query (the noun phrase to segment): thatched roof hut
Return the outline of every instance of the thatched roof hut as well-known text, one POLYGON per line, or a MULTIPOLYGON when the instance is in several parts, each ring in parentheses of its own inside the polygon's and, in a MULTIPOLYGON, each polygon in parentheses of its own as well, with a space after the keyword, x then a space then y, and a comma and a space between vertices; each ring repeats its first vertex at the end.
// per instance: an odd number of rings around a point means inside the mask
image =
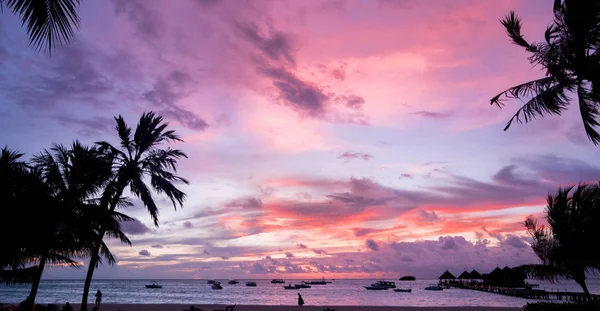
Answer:
POLYGON ((482 275, 477 271, 475 269, 470 272, 470 279, 476 279, 474 280, 481 279, 482 279, 482 275))
POLYGON ((451 273, 447 270, 437 279, 444 280, 453 280, 457 278, 451 273))
POLYGON ((458 279, 464 280, 469 279, 471 279, 471 276, 469 272, 465 270, 464 272, 459 275, 458 279))

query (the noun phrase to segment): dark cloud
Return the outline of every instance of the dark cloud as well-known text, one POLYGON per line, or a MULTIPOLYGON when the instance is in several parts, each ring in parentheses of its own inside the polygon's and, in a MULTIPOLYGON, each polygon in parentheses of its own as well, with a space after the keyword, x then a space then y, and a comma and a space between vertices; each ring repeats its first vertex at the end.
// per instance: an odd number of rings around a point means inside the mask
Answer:
POLYGON ((121 229, 124 233, 134 235, 141 235, 147 233, 151 231, 147 226, 135 218, 133 221, 122 222, 120 223, 121 229))
POLYGON ((254 197, 244 197, 246 198, 242 198, 231 201, 223 205, 225 206, 223 207, 245 210, 258 210, 262 209, 263 205, 263 204, 262 200, 254 197))
POLYGON ((298 243, 297 246, 302 249, 304 249, 308 248, 305 244, 301 243, 298 243))
POLYGON ((270 33, 266 34, 262 34, 256 23, 245 23, 247 24, 236 23, 236 26, 244 38, 255 46, 266 56, 271 60, 277 62, 281 62, 295 67, 296 62, 292 54, 292 40, 290 36, 283 32, 270 29, 270 33))
POLYGON ((413 112, 412 114, 421 116, 426 118, 435 119, 445 119, 450 117, 450 114, 448 113, 437 112, 423 111, 415 111, 417 112, 413 112))
POLYGON ((114 0, 113 2, 116 15, 122 14, 126 16, 127 20, 133 24, 136 30, 144 40, 157 40, 162 36, 164 27, 160 14, 149 6, 147 1, 141 0, 134 0, 122 1, 114 0))
POLYGON ((92 106, 106 106, 112 103, 106 96, 114 89, 114 83, 98 67, 93 60, 101 56, 97 51, 83 42, 78 43, 58 50, 52 57, 52 62, 37 63, 27 59, 20 59, 19 62, 30 62, 37 68, 20 72, 20 78, 3 81, 2 86, 4 92, 18 104, 30 108, 34 107, 44 109, 67 103, 74 103, 92 106), (20 83, 26 81, 28 83, 20 83))
POLYGON ((408 173, 402 173, 399 178, 400 179, 413 179, 413 175, 408 173))
POLYGON ((268 67, 260 69, 262 73, 271 79, 278 92, 279 98, 287 105, 301 114, 316 118, 320 118, 324 117, 330 98, 320 86, 303 80, 299 78, 291 72, 282 67, 268 67))
POLYGON ((439 220, 439 218, 435 211, 428 211, 421 209, 420 209, 416 212, 418 213, 417 216, 418 221, 423 222, 434 222, 438 220, 439 220))
POLYGON ((138 254, 141 256, 151 256, 150 252, 148 250, 142 249, 144 250, 141 250, 138 254))
POLYGON ((507 235, 502 243, 506 245, 512 246, 512 247, 520 249, 527 248, 530 246, 524 242, 523 238, 510 234, 508 235, 507 235))
POLYGON ((321 249, 313 249, 313 251, 316 255, 317 254, 323 255, 328 254, 325 250, 321 249))
POLYGON ((197 4, 201 6, 204 9, 212 7, 217 5, 221 3, 224 0, 195 0, 197 4))
POLYGON ((370 249, 374 251, 378 251, 379 249, 379 245, 374 241, 375 240, 369 239, 365 241, 365 246, 370 249))
POLYGON ((178 70, 174 70, 165 77, 161 77, 156 80, 152 89, 147 91, 142 94, 142 98, 150 103, 157 109, 159 114, 167 118, 176 120, 183 125, 193 130, 201 131, 206 129, 209 125, 206 121, 191 111, 178 106, 179 101, 189 96, 190 92, 185 90, 193 83, 193 79, 188 74, 178 70))
POLYGON ((202 253, 205 255, 210 255, 210 254, 205 248, 205 251, 204 249, 202 253))
POLYGON ((164 247, 160 244, 156 244, 151 246, 153 248, 162 248, 164 247))
POLYGON ((192 228, 193 226, 193 224, 189 221, 187 221, 183 223, 183 227, 187 229, 192 228))
POLYGON ((361 159, 366 161, 370 160, 373 156, 369 154, 365 153, 355 152, 343 152, 336 158, 341 159, 361 159))
POLYGON ((333 77, 338 80, 343 81, 346 79, 346 71, 347 65, 348 64, 344 63, 339 66, 336 67, 323 65, 324 64, 319 64, 318 67, 320 71, 333 77))
POLYGON ((220 256, 221 259, 225 260, 229 260, 229 257, 227 256, 220 256))
POLYGON ((99 135, 105 134, 112 131, 114 126, 115 122, 113 118, 102 117, 88 118, 75 117, 64 114, 59 114, 52 117, 56 120, 62 125, 68 127, 74 126, 80 128, 79 133, 84 136, 95 137, 99 135))
POLYGON ((366 101, 363 97, 355 95, 345 95, 343 96, 338 96, 337 100, 342 102, 345 106, 352 109, 359 110, 363 107, 366 101))
POLYGON ((295 257, 293 256, 295 255, 290 252, 285 252, 285 256, 288 258, 295 257))

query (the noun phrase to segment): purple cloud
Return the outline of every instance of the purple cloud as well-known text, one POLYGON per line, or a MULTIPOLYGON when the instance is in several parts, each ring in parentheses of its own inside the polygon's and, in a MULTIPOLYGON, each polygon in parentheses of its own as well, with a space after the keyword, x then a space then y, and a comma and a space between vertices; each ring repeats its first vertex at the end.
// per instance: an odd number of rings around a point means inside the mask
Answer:
POLYGON ((337 158, 340 159, 361 159, 366 161, 370 160, 373 156, 365 153, 355 152, 348 152, 348 151, 340 154, 337 158))

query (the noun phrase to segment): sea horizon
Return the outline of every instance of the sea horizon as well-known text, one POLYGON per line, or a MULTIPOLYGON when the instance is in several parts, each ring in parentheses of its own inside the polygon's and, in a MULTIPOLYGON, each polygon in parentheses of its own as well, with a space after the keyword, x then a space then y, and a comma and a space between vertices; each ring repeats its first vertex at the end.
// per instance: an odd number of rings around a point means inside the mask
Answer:
MULTIPOLYGON (((149 304, 220 305, 227 304, 250 305, 296 305, 297 293, 301 293, 307 305, 354 306, 400 306, 423 307, 452 306, 521 307, 529 302, 548 301, 544 300, 527 299, 471 290, 451 288, 440 291, 423 290, 426 286, 438 283, 437 279, 425 279, 413 281, 400 281, 394 278, 350 279, 335 279, 329 284, 291 290, 284 290, 283 285, 298 283, 303 279, 284 279, 286 284, 272 284, 269 279, 241 279, 239 284, 233 285, 222 282, 223 289, 215 290, 203 279, 134 279, 108 280, 94 279, 90 287, 92 293, 87 303, 93 303, 93 295, 99 288, 103 294, 102 302, 108 304, 149 304), (411 289, 410 293, 395 292, 391 290, 371 291, 363 288, 379 280, 393 281, 398 288, 411 289), (144 286, 155 280, 164 287, 158 289, 148 289, 144 286), (247 280, 251 280, 257 283, 257 287, 247 287, 243 282, 247 280)), ((36 300, 39 304, 56 304, 61 305, 66 302, 80 303, 84 280, 80 279, 71 280, 42 280, 36 300)), ((3 286, 0 289, 0 303, 20 303, 29 293, 30 285, 3 286)), ((539 282, 539 289, 550 291, 563 291, 582 292, 579 286, 573 282, 568 281, 560 283, 539 282)), ((593 294, 600 294, 600 279, 588 280, 588 287, 593 294)))

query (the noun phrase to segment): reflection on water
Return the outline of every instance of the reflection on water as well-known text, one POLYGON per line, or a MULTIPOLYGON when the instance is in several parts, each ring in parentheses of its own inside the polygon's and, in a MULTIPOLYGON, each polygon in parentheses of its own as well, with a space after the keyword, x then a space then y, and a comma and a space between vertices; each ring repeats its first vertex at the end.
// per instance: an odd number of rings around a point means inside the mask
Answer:
MULTIPOLYGON (((103 303, 156 304, 168 303, 173 304, 220 304, 261 305, 297 305, 297 292, 302 294, 306 305, 357 305, 380 306, 508 306, 521 307, 528 301, 524 299, 468 290, 451 289, 438 292, 434 291, 425 291, 424 287, 437 281, 426 280, 403 282, 391 279, 401 288, 413 288, 411 293, 394 292, 390 290, 384 291, 368 291, 363 288, 376 280, 337 280, 331 284, 323 285, 314 285, 309 289, 284 290, 281 284, 271 284, 269 280, 256 280, 257 287, 245 287, 246 280, 240 280, 240 284, 230 285, 224 280, 220 283, 224 286, 222 290, 212 290, 205 280, 161 280, 162 289, 146 289, 147 280, 99 280, 92 282, 92 293, 99 289, 103 292, 103 303)), ((67 301, 75 303, 80 302, 83 285, 82 281, 41 281, 37 302, 42 303, 57 303, 62 304, 67 301)), ((29 286, 0 286, 0 302, 15 303, 24 299, 29 294, 29 286)), ((554 284, 535 282, 540 284, 540 289, 568 291, 582 291, 576 284, 569 282, 554 284)), ((590 292, 600 294, 600 280, 589 280, 590 292)), ((301 283, 288 279, 288 283, 301 283)))

